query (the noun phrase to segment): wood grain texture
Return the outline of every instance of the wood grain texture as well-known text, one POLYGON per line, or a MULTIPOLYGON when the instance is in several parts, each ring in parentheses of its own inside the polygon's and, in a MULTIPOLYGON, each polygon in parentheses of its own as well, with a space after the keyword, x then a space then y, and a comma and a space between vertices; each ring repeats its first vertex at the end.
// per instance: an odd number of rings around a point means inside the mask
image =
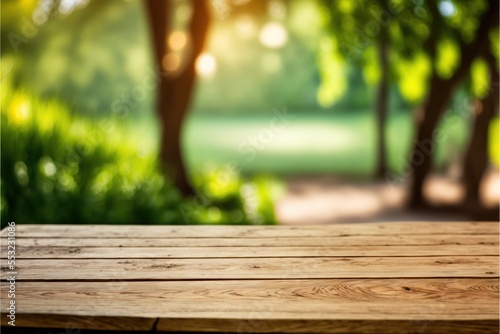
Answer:
MULTIPOLYGON (((238 326, 255 325, 261 331, 268 331, 270 326, 285 328, 300 317, 303 331, 311 330, 319 323, 328 323, 340 332, 368 327, 378 324, 384 328, 394 326, 401 329, 401 325, 416 321, 443 325, 452 323, 457 317, 473 326, 472 320, 490 322, 498 315, 498 279, 392 279, 388 280, 372 279, 338 279, 334 280, 229 281, 153 282, 100 282, 96 283, 74 282, 49 283, 27 282, 19 286, 17 295, 25 302, 19 306, 20 318, 25 314, 32 314, 42 309, 60 321, 65 321, 68 311, 78 304, 76 315, 80 325, 87 323, 109 329, 121 319, 128 319, 128 323, 143 323, 144 319, 156 318, 163 319, 158 329, 167 330, 202 330, 196 326, 212 319, 218 319, 218 330, 236 330, 238 326), (132 310, 140 310, 140 314, 132 315, 132 310)), ((2 281, 3 299, 8 285, 2 281)), ((30 320, 33 324, 41 319, 30 320)))
MULTIPOLYGON (((191 332, 316 333, 358 334, 407 333, 499 333, 499 246, 498 223, 401 223, 343 224, 324 226, 202 226, 16 225, 16 287, 17 325, 38 328, 70 328, 191 332)), ((1 312, 5 312, 8 288, 5 234, 2 230, 1 312)), ((2 325, 7 315, 2 313, 2 325)))
MULTIPOLYGON (((406 257, 402 258, 382 257, 330 258, 288 258, 192 259, 95 259, 91 260, 79 259, 57 260, 59 259, 20 260, 17 266, 18 280, 105 280, 109 279, 132 280, 164 280, 251 279, 352 278, 438 277, 498 277, 498 257, 455 257, 406 257)), ((6 269, 6 260, 2 259, 2 267, 6 269)), ((2 272, 2 280, 8 276, 2 272)))
MULTIPOLYGON (((433 278, 423 279, 330 279, 308 280, 265 280, 189 281, 109 282, 24 282, 16 291, 24 300, 51 308, 62 310, 73 303, 96 300, 112 300, 118 307, 106 311, 107 315, 122 315, 117 312, 127 312, 127 303, 132 302, 158 315, 164 312, 186 312, 181 309, 199 312, 208 311, 205 303, 221 303, 219 310, 251 311, 256 304, 268 306, 261 311, 276 311, 294 313, 328 313, 333 310, 337 313, 366 313, 373 310, 372 305, 381 306, 380 313, 389 314, 404 314, 405 310, 399 305, 414 305, 417 312, 425 314, 430 313, 428 307, 441 310, 432 319, 438 319, 452 307, 460 309, 462 314, 498 314, 499 279, 457 278, 433 278), (169 307, 157 309, 161 306, 182 305, 180 309, 169 307)), ((107 306, 94 303, 88 303, 89 310, 107 306)), ((7 282, 1 282, 3 297, 6 295, 7 282)), ((32 312, 26 304, 20 307, 32 312)))
MULTIPOLYGON (((433 245, 391 246, 326 246, 322 245, 314 247, 309 246, 297 247, 17 247, 16 254, 17 259, 94 259, 163 258, 181 259, 200 258, 250 258, 255 257, 259 258, 324 257, 404 257, 427 256, 498 256, 499 250, 499 245, 433 245)), ((5 246, 1 253, 7 254, 5 246)))
MULTIPOLYGON (((294 237, 323 237, 349 235, 432 235, 440 234, 455 235, 489 234, 498 235, 500 225, 496 222, 415 222, 394 223, 339 224, 331 225, 301 226, 209 226, 204 225, 186 226, 124 225, 119 226, 113 225, 38 225, 20 224, 16 226, 16 238, 29 237, 42 238, 187 238, 230 238, 268 238, 277 237, 281 238, 294 237)), ((1 234, 6 235, 6 229, 1 234)))

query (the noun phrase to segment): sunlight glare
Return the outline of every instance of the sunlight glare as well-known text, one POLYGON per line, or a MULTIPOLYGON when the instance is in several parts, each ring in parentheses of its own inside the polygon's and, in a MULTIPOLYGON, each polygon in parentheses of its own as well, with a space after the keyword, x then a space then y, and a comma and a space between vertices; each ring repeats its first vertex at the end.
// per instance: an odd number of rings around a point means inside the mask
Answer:
POLYGON ((202 77, 212 77, 215 73, 217 65, 216 62, 215 58, 209 53, 204 53, 200 55, 196 61, 196 70, 198 74, 202 77))
POLYGON ((181 31, 177 31, 170 34, 168 41, 169 46, 173 49, 177 50, 181 49, 186 46, 187 38, 185 33, 181 31))
POLYGON ((9 108, 9 113, 12 117, 12 120, 14 124, 21 124, 25 122, 30 116, 30 104, 28 100, 19 97, 15 97, 12 102, 9 108))
POLYGON ((288 35, 286 30, 282 24, 276 23, 267 23, 262 29, 260 33, 260 40, 263 45, 270 48, 281 48, 286 44, 288 39, 288 35))

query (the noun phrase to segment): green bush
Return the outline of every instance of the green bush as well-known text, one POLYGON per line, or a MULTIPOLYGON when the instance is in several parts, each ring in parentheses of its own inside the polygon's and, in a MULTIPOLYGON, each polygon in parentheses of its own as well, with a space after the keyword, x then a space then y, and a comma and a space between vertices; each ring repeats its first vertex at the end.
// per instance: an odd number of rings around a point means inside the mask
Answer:
POLYGON ((246 180, 240 177, 236 166, 229 165, 224 168, 207 166, 193 176, 197 191, 195 197, 180 205, 180 211, 186 223, 209 222, 215 224, 272 224, 276 223, 273 203, 282 191, 281 185, 275 179, 265 176, 256 176, 250 180, 246 180))
POLYGON ((22 90, 13 90, 4 80, 2 84, 1 111, 1 200, 0 204, 2 225, 9 221, 20 223, 45 223, 168 224, 266 224, 275 222, 271 196, 269 190, 275 184, 268 178, 256 178, 252 182, 242 180, 237 173, 231 175, 231 182, 215 180, 216 168, 195 174, 195 181, 199 189, 194 199, 183 199, 169 180, 164 177, 159 168, 154 150, 143 147, 137 138, 130 138, 119 122, 109 119, 87 120, 72 114, 61 104, 55 101, 43 101, 22 90), (249 198, 252 190, 255 198, 249 198))

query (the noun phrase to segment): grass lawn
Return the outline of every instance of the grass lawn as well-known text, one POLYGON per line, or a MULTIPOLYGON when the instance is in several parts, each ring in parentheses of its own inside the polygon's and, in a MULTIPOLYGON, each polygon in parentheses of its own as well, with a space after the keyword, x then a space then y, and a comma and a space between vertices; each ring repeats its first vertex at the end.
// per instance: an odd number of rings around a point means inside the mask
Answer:
MULTIPOLYGON (((221 165, 233 162, 242 172, 266 172, 280 174, 335 173, 347 175, 368 175, 373 172, 376 162, 376 134, 373 113, 369 112, 320 113, 316 112, 294 114, 289 111, 294 117, 283 127, 273 129, 272 122, 273 114, 238 115, 232 116, 211 116, 199 114, 191 114, 187 120, 184 135, 184 142, 188 163, 191 169, 196 169, 207 163, 221 165)), ((394 171, 403 167, 407 159, 414 135, 412 114, 405 112, 398 112, 391 116, 388 125, 387 139, 389 164, 394 171)), ((447 138, 438 148, 436 160, 439 166, 446 161, 458 158, 466 143, 468 135, 468 124, 464 119, 450 117, 441 123, 447 138)))

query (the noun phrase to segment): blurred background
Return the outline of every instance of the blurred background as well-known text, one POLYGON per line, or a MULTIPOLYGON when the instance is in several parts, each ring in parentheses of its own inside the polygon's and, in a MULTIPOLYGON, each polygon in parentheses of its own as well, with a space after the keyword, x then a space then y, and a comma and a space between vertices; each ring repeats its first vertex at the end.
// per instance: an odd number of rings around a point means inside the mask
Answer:
POLYGON ((195 224, 314 224, 342 222, 429 220, 498 220, 499 187, 498 116, 498 1, 476 0, 137 0, 1 0, 1 221, 22 223, 195 224))

